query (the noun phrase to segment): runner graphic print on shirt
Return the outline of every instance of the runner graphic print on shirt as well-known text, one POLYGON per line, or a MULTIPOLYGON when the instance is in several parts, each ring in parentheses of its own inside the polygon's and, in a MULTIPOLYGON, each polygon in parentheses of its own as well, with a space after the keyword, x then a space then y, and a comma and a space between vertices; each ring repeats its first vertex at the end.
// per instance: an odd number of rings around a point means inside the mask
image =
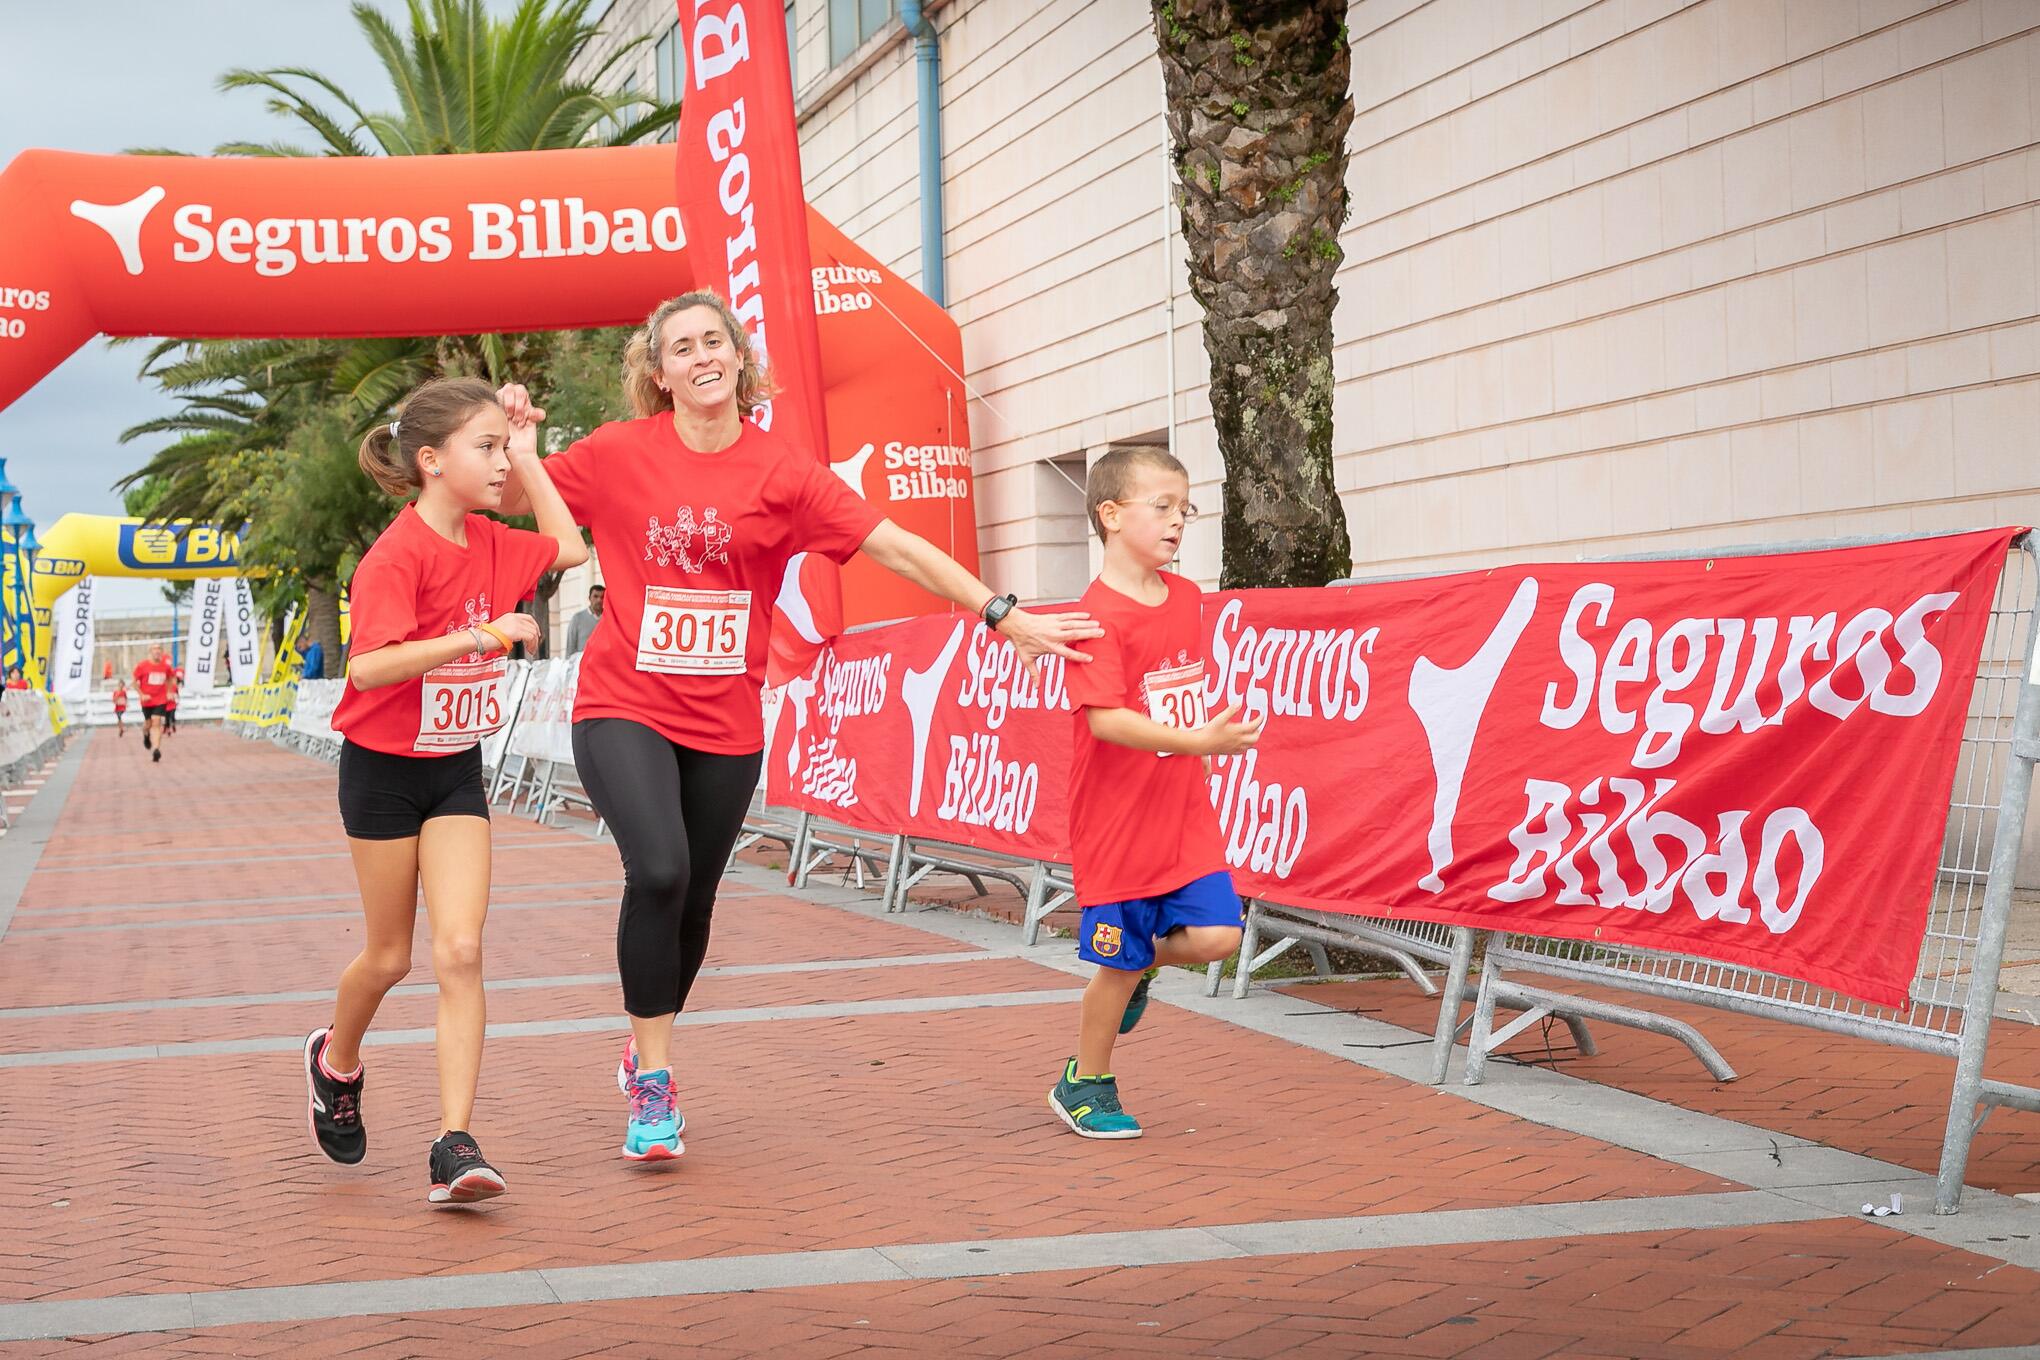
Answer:
POLYGON ((714 506, 705 509, 698 524, 693 506, 679 506, 674 523, 668 526, 654 516, 648 520, 644 560, 663 566, 676 565, 689 574, 700 573, 709 563, 728 564, 732 527, 720 519, 714 506))

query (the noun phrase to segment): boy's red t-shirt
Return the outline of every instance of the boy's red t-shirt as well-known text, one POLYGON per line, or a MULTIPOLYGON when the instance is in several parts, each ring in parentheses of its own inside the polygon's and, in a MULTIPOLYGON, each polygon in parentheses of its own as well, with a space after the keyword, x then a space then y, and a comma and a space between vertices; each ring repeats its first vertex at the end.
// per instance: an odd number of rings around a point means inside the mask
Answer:
POLYGON ((173 680, 173 669, 167 660, 145 659, 135 667, 134 676, 141 704, 146 707, 162 706, 166 702, 168 689, 173 680))
POLYGON ((606 587, 605 620, 581 656, 574 720, 613 717, 643 723, 678 745, 717 754, 750 754, 763 746, 761 701, 772 612, 789 559, 803 551, 819 552, 840 563, 851 558, 884 517, 816 458, 746 421, 735 445, 710 455, 683 444, 668 413, 603 426, 544 464, 575 520, 591 529, 606 587))
MULTIPOLYGON (((351 655, 362 656, 392 644, 450 635, 495 618, 529 593, 557 556, 557 544, 548 536, 513 528, 480 514, 467 515, 465 549, 438 534, 418 515, 414 505, 406 505, 362 559, 350 583, 351 655)), ((472 748, 509 718, 502 710, 499 682, 507 668, 503 653, 470 653, 417 678, 361 692, 349 677, 332 717, 333 727, 359 746, 389 754, 438 757, 472 748)))
POLYGON ((1096 580, 1078 606, 1105 629, 1104 637, 1071 645, 1093 657, 1089 663, 1071 663, 1065 672, 1074 713, 1069 815, 1075 892, 1079 906, 1095 906, 1161 895, 1228 867, 1202 759, 1192 755, 1161 755, 1105 742, 1090 733, 1085 708, 1128 708, 1173 727, 1194 728, 1206 722, 1204 698, 1205 647, 1199 587, 1183 577, 1164 572, 1169 597, 1161 605, 1147 606, 1096 580))

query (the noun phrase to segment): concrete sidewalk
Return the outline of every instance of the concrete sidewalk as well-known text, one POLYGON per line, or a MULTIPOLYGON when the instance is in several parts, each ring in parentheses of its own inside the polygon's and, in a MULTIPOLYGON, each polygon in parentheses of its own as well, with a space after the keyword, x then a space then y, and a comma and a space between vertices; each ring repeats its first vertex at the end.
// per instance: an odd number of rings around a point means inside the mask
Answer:
POLYGON ((1042 1355, 1757 1357, 2040 1354, 2040 1207, 1975 1190, 1958 1218, 1932 1218, 1930 1181, 1913 1168, 1823 1144, 1818 1125, 1777 1131, 1551 1071, 1503 1069, 1481 1088, 1429 1089, 1418 1035, 1303 994, 1205 1001, 1194 976, 1172 972, 1117 1065, 1147 1137, 1113 1145, 1070 1137, 1042 1098, 1071 1041, 1082 973, 1066 940, 1023 949, 1012 926, 940 910, 886 918, 869 895, 841 887, 791 895, 768 869, 734 871, 676 1063, 689 1153, 666 1168, 624 1164, 613 1058, 624 1030, 612 968, 617 861, 612 844, 500 815, 487 958, 493 1031, 475 1128, 513 1193, 476 1211, 428 1211, 423 1159, 434 1130, 429 945, 371 1034, 367 1163, 330 1166, 307 1145, 298 1046, 358 942, 358 915, 327 767, 271 746, 192 726, 158 766, 101 732, 75 747, 0 847, 0 878, 24 885, 0 914, 0 1355, 1042 1355), (1906 1216, 1866 1221, 1855 1210, 1899 1189, 1906 1216))

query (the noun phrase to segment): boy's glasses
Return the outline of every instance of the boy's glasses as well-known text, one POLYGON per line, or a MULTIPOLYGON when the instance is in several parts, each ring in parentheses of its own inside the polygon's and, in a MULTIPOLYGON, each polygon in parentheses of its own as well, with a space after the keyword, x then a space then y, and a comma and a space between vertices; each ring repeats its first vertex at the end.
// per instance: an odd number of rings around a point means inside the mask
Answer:
POLYGON ((1195 523, 1201 513, 1196 506, 1188 502, 1178 502, 1168 497, 1157 497, 1148 500, 1140 501, 1117 500, 1113 503, 1125 505, 1137 504, 1144 505, 1155 511, 1165 519, 1172 517, 1180 511, 1186 526, 1195 523))

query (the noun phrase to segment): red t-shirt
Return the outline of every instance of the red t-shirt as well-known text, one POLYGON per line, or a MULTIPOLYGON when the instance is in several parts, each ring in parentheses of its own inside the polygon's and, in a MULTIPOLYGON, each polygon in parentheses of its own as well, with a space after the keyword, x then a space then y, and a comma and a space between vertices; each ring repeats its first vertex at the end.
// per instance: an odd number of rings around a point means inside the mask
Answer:
POLYGON ((135 667, 134 676, 141 704, 145 707, 159 707, 166 703, 168 690, 173 680, 173 669, 167 660, 145 659, 135 667))
POLYGON ((1161 895, 1228 867, 1201 758, 1140 751, 1100 740, 1089 731, 1085 708, 1128 708, 1174 727, 1196 727, 1204 724, 1205 639, 1197 584, 1165 571, 1169 598, 1161 605, 1147 606, 1096 580, 1078 606, 1106 630, 1103 638, 1071 644, 1093 660, 1066 667, 1074 716, 1069 817, 1076 898, 1081 907, 1161 895))
POLYGON ((124 711, 128 704, 128 696, 124 688, 117 688, 112 695, 112 705, 116 711, 124 711))
POLYGON ((682 444, 669 413, 604 425, 545 465, 575 519, 591 530, 607 588, 604 626, 596 630, 581 659, 574 719, 623 718, 648 725, 675 743, 714 754, 749 754, 763 747, 761 695, 772 612, 789 558, 805 550, 847 562, 884 517, 819 461, 747 421, 736 444, 716 454, 702 454, 682 444))
MULTIPOLYGON (((408 504, 363 557, 350 583, 352 655, 362 656, 392 644, 456 634, 499 615, 528 593, 557 557, 557 544, 548 536, 513 528, 479 514, 467 515, 465 549, 440 535, 408 504)), ((499 682, 507 667, 502 652, 470 653, 423 676, 363 692, 348 679, 333 716, 333 727, 359 746, 389 754, 443 756, 466 751, 508 719, 500 706, 499 682)))

